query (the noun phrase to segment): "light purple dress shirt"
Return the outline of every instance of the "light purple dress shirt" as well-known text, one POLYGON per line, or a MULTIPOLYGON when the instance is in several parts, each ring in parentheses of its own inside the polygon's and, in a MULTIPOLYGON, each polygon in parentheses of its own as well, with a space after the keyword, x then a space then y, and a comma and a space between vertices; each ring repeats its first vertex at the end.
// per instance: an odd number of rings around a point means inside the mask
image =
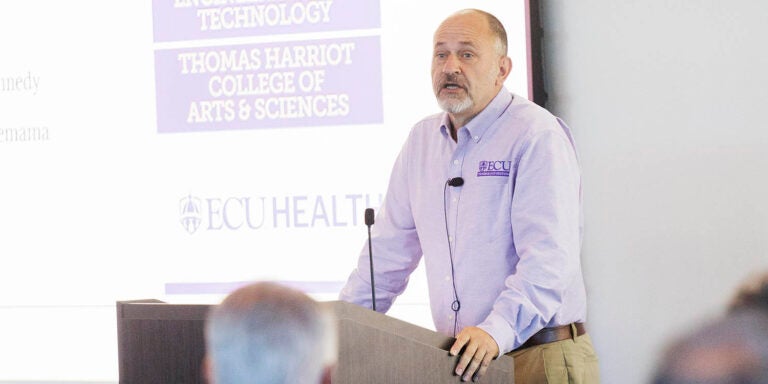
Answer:
MULTIPOLYGON (((372 230, 377 309, 385 313, 406 287, 410 273, 415 269, 423 254, 428 283, 431 309, 436 330, 449 335, 454 333, 453 280, 461 306, 458 312, 458 331, 467 326, 478 326, 492 336, 504 354, 518 347, 540 329, 586 320, 586 297, 580 262, 582 222, 580 172, 575 148, 569 128, 558 118, 531 102, 502 89, 486 108, 457 132, 457 143, 450 136, 448 115, 444 113, 425 118, 414 126, 394 165, 387 193, 372 230), (463 186, 446 186, 447 179, 463 177, 463 186), (452 277, 451 254, 454 272, 452 277)), ((357 264, 339 298, 371 308, 370 272, 367 242, 357 264)))

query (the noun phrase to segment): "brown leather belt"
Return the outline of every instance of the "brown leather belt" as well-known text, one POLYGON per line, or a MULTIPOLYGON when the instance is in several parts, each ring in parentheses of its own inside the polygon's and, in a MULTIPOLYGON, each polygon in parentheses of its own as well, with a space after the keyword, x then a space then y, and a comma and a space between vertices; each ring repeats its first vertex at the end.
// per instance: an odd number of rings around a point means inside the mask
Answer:
POLYGON ((556 327, 546 328, 539 331, 531 337, 522 345, 516 350, 518 350, 535 346, 564 340, 585 334, 587 332, 583 323, 573 323, 571 324, 556 327), (574 337, 572 330, 572 325, 576 332, 574 337))

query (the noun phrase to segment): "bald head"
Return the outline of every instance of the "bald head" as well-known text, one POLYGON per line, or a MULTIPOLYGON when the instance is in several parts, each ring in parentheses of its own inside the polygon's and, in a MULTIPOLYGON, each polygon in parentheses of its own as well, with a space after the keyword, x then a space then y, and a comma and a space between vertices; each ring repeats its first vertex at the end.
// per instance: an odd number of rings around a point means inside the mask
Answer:
POLYGON ((471 16, 478 17, 484 20, 489 32, 495 37, 496 41, 495 43, 497 51, 500 56, 507 56, 508 52, 508 39, 506 31, 502 23, 493 15, 487 12, 477 9, 464 9, 454 13, 445 20, 443 24, 454 18, 462 16, 471 16))

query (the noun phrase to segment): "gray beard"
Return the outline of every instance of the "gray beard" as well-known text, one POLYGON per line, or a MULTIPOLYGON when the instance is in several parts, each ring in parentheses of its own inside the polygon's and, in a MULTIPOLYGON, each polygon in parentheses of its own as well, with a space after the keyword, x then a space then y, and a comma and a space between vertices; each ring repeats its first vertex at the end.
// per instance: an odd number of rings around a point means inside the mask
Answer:
POLYGON ((441 108, 446 112, 453 114, 459 114, 464 112, 470 109, 473 105, 473 100, 467 96, 460 100, 455 99, 451 98, 443 99, 438 99, 438 103, 441 108))

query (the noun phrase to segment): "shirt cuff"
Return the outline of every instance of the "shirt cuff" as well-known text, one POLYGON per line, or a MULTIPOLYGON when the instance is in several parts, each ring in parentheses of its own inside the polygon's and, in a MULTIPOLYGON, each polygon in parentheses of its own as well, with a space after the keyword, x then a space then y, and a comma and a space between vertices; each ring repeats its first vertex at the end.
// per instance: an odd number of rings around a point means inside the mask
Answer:
POLYGON ((492 313, 477 327, 488 333, 494 340, 499 348, 499 356, 510 352, 515 348, 522 344, 517 339, 517 334, 513 328, 503 317, 497 314, 492 313))

